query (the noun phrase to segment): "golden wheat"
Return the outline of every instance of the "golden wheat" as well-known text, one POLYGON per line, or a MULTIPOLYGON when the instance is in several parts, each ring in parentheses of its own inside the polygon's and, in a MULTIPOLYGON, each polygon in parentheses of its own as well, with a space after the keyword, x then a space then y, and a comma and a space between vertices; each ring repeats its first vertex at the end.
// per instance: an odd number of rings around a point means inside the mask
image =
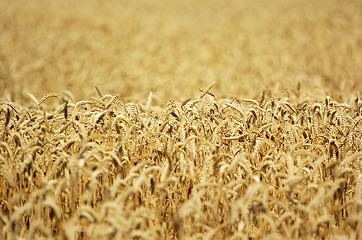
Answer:
POLYGON ((0 239, 361 239, 362 160, 361 69, 362 44, 361 5, 359 0, 344 2, 335 0, 307 1, 300 0, 248 1, 185 0, 137 1, 110 0, 104 3, 94 0, 15 1, 3 0, 0 4, 0 148, 0 239))
MULTIPOLYGON (((68 103, 74 106, 68 115, 63 112, 50 114, 23 108, 14 113, 23 116, 21 120, 12 113, 10 117, 15 127, 3 129, 1 147, 1 164, 2 234, 4 238, 63 237, 69 225, 75 227, 70 238, 186 238, 191 237, 212 239, 217 238, 242 238, 246 236, 256 239, 267 237, 281 238, 331 237, 335 234, 358 238, 360 229, 360 199, 361 143, 358 132, 362 131, 361 118, 353 111, 340 111, 340 104, 324 105, 318 102, 306 103, 308 107, 299 108, 286 100, 276 101, 263 95, 264 105, 250 99, 236 105, 218 98, 193 102, 188 108, 176 101, 171 101, 160 110, 151 106, 151 93, 146 105, 129 104, 130 110, 112 104, 118 95, 103 97, 92 100, 94 107, 85 109, 77 107, 89 102, 68 103), (317 105, 321 115, 326 117, 330 111, 337 112, 339 121, 332 122, 322 117, 309 119, 306 125, 299 125, 297 119, 309 109, 315 112, 317 105), (102 104, 106 97, 110 99, 107 106, 102 104)), ((355 110, 353 106, 343 106, 355 110)))

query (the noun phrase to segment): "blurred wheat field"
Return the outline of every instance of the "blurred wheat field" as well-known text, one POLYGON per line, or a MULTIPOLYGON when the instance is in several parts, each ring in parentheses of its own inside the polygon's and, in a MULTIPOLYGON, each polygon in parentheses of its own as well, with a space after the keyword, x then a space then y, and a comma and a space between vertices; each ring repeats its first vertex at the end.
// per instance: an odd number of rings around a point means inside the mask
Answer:
POLYGON ((360 239, 362 212, 362 119, 361 115, 362 71, 362 3, 358 1, 320 1, 282 0, 270 1, 202 0, 198 1, 112 0, 47 1, 1 0, 0 8, 0 239, 360 239))

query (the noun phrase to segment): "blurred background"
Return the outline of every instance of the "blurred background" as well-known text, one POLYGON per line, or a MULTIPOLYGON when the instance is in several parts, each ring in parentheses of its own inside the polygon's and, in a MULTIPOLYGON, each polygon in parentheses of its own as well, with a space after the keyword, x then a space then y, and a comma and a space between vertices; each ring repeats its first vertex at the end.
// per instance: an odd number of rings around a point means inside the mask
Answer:
POLYGON ((212 91, 218 97, 259 98, 264 89, 268 95, 282 95, 287 88, 291 96, 299 102, 308 97, 324 99, 327 94, 337 101, 351 101, 362 92, 362 0, 345 1, 331 0, 306 1, 302 0, 227 0, 223 1, 209 0, 190 0, 176 1, 140 0, 136 1, 116 0, 103 1, 93 0, 0 0, 0 97, 25 105, 31 102, 25 93, 30 92, 38 99, 50 92, 63 93, 66 89, 74 95, 73 101, 83 100, 96 95, 95 84, 106 94, 119 94, 127 101, 146 102, 149 92, 153 92, 154 104, 163 104, 170 99, 182 100, 199 95, 199 88, 205 88, 212 83, 217 82, 212 91))

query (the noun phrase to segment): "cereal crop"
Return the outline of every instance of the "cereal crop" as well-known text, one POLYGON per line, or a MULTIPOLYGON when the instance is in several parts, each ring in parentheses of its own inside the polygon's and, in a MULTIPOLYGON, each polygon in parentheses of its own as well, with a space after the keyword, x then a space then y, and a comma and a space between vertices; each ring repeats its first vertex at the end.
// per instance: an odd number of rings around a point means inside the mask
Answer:
POLYGON ((160 1, 42 1, 2 0, 0 4, 0 142, 0 239, 344 239, 360 239, 362 232, 362 99, 361 69, 362 63, 362 4, 358 1, 273 1, 160 1))

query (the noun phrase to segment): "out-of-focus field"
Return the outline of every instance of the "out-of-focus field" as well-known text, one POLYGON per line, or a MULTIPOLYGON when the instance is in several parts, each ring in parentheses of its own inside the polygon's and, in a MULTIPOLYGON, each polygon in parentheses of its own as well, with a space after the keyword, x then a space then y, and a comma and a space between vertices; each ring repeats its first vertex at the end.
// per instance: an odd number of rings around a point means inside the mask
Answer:
POLYGON ((58 0, 50 1, 0 0, 0 239, 361 239, 362 199, 362 101, 362 1, 301 1, 296 0, 256 1, 211 0, 189 1, 58 0))
POLYGON ((115 0, 105 1, 39 1, 1 0, 0 5, 0 78, 1 94, 10 95, 13 101, 27 102, 24 91, 28 91, 40 97, 51 91, 71 90, 78 101, 91 95, 95 96, 94 85, 99 85, 107 93, 118 94, 127 99, 139 101, 146 99, 151 90, 158 102, 165 103, 171 97, 179 100, 194 96, 199 87, 217 81, 214 91, 220 97, 231 97, 238 96, 253 98, 260 95, 262 89, 267 88, 276 95, 287 89, 296 89, 297 82, 301 82, 303 95, 315 97, 327 95, 344 102, 355 97, 356 91, 361 91, 362 39, 362 1, 265 1, 261 0, 255 1, 129 1, 115 0))

